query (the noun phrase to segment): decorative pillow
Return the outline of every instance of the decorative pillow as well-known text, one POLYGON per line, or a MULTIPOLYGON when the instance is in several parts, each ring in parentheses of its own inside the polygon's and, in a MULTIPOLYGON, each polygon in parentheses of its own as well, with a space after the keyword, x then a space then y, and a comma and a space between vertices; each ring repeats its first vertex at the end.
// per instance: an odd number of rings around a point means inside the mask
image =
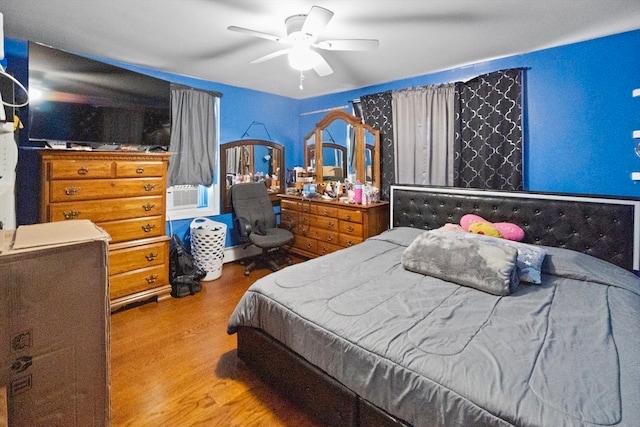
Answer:
POLYGON ((486 222, 477 222, 471 224, 468 231, 472 233, 489 236, 493 237, 502 238, 503 236, 493 224, 486 222))
POLYGON ((481 240, 489 244, 501 246, 508 246, 516 249, 518 253, 517 262, 521 282, 526 282, 536 284, 541 284, 541 268, 546 255, 546 251, 544 247, 509 240, 469 233, 454 233, 443 230, 433 230, 432 232, 440 234, 448 234, 458 239, 472 239, 481 240))
MULTIPOLYGON (((460 224, 465 231, 474 232, 471 227, 476 228, 480 225, 478 224, 486 223, 494 227, 501 236, 493 236, 496 237, 502 237, 509 240, 520 241, 524 238, 524 230, 515 224, 506 222, 492 223, 477 215, 473 214, 467 214, 461 217, 460 224)), ((494 234, 480 233, 476 233, 479 234, 492 235, 494 234)))
POLYGON ((418 236, 407 248, 402 255, 402 265, 407 270, 441 279, 496 295, 508 295, 517 289, 519 282, 517 267, 517 250, 507 246, 491 245, 479 240, 458 239, 453 237, 463 233, 451 233, 439 234, 428 231, 418 236))
POLYGON ((460 220, 460 224, 463 229, 468 232, 469 230, 470 225, 474 224, 475 223, 488 222, 488 221, 481 217, 477 215, 471 214, 466 214, 462 216, 460 220))
POLYGON ((466 232, 460 225, 451 223, 447 223, 440 227, 439 230, 443 230, 455 232, 466 232))
POLYGON ((504 239, 515 241, 520 241, 524 239, 525 233, 523 229, 517 225, 512 223, 504 222, 500 222, 498 223, 493 223, 493 225, 502 235, 504 239))

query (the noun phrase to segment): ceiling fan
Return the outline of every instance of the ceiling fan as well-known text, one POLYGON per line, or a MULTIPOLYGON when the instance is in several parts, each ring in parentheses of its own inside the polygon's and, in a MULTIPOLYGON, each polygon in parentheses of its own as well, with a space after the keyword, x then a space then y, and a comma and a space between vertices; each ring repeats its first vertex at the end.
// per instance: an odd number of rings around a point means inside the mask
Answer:
POLYGON ((287 36, 280 36, 235 26, 228 26, 229 30, 277 42, 288 46, 287 48, 279 50, 251 61, 252 64, 260 63, 284 55, 288 55, 289 63, 294 69, 301 71, 301 81, 303 77, 302 72, 313 68, 319 76, 326 76, 333 73, 333 69, 317 50, 352 51, 363 51, 376 49, 379 43, 376 39, 356 39, 318 40, 321 32, 327 25, 334 15, 333 11, 317 6, 312 6, 308 14, 292 15, 285 20, 287 36))

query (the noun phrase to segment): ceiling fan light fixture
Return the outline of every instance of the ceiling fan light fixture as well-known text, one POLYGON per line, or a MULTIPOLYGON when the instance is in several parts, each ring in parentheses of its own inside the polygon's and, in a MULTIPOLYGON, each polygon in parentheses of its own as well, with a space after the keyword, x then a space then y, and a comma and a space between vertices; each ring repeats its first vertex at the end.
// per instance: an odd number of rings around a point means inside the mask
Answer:
POLYGON ((292 48, 288 55, 289 65, 294 69, 300 71, 305 71, 313 68, 319 63, 320 59, 320 55, 316 52, 312 50, 307 46, 297 46, 292 48))

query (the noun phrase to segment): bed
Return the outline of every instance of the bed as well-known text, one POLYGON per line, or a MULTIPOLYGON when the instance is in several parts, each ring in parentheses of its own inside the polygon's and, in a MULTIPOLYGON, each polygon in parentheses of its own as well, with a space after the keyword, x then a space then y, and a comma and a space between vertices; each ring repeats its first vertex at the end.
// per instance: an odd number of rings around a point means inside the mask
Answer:
POLYGON ((467 426, 471 425, 566 426, 637 426, 640 414, 640 280, 635 274, 640 262, 640 201, 559 194, 519 193, 416 186, 392 186, 391 191, 391 229, 353 247, 285 268, 255 282, 241 299, 229 320, 228 333, 238 333, 238 356, 256 372, 327 425, 336 426, 467 426), (441 230, 448 224, 457 224, 465 214, 476 214, 492 222, 506 221, 520 225, 525 232, 524 249, 497 249, 504 293, 487 291, 482 283, 459 282, 457 274, 466 269, 455 264, 432 276, 434 266, 427 262, 427 272, 414 270, 410 261, 439 258, 433 244, 446 244, 454 254, 464 254, 467 249, 485 253, 488 244, 474 241, 469 247, 465 240, 441 230), (512 268, 518 257, 529 250, 543 254, 538 268, 541 284, 521 280, 524 268, 512 268))

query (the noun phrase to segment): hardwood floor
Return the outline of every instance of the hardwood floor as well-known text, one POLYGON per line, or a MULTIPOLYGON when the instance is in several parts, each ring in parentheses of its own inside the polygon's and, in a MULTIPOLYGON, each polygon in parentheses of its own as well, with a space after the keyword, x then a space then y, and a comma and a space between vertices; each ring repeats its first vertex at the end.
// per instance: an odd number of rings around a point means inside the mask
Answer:
POLYGON ((243 266, 237 263, 228 263, 223 266, 222 276, 214 281, 203 282, 203 291, 193 296, 148 304, 111 314, 111 382, 112 426, 302 426, 317 427, 321 426, 278 395, 256 377, 236 356, 236 335, 228 336, 226 330, 227 321, 234 307, 249 285, 258 278, 268 274, 269 270, 255 270, 248 278, 243 275, 243 266))

